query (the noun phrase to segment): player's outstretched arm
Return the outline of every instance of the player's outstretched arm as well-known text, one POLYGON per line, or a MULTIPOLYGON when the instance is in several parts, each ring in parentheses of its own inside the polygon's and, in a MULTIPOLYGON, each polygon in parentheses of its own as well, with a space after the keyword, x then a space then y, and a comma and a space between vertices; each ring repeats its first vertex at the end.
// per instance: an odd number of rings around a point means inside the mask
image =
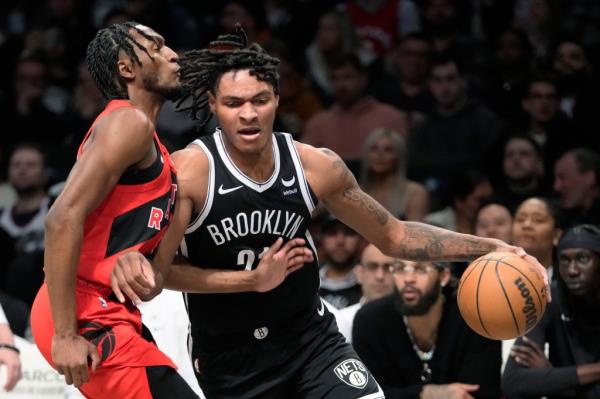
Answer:
POLYGON ((79 386, 88 379, 88 357, 92 362, 92 370, 100 362, 96 347, 79 335, 75 312, 75 282, 82 241, 85 218, 97 207, 115 185, 120 177, 127 168, 141 161, 152 148, 152 127, 146 116, 138 110, 128 108, 116 111, 99 122, 92 136, 86 143, 85 150, 71 171, 63 190, 48 213, 45 225, 45 275, 55 329, 52 345, 52 358, 59 373, 64 374, 67 383, 79 386))
POLYGON ((310 184, 317 196, 331 212, 366 238, 389 256, 412 260, 442 260, 453 261, 470 260, 493 251, 510 251, 526 258, 538 267, 547 280, 546 270, 532 257, 526 254, 522 248, 511 246, 499 240, 458 233, 422 223, 401 221, 395 218, 381 205, 362 190, 352 174, 338 155, 327 149, 319 149, 300 143, 296 143, 310 184))

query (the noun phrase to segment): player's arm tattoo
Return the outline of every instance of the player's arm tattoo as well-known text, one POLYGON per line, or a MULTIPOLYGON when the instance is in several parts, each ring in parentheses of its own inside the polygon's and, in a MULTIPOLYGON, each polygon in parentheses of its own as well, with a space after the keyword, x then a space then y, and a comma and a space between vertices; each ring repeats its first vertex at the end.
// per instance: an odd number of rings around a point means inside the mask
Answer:
POLYGON ((346 182, 350 182, 348 186, 344 190, 342 194, 345 199, 358 203, 362 208, 367 210, 370 214, 374 216, 375 220, 382 226, 386 225, 389 219, 389 214, 382 205, 381 205, 360 189, 356 181, 347 167, 341 159, 338 159, 333 162, 333 167, 334 171, 338 171, 340 180, 346 182))
POLYGON ((414 260, 435 260, 439 259, 452 260, 468 260, 485 254, 495 249, 495 243, 486 240, 441 229, 436 227, 421 223, 413 222, 404 222, 405 234, 404 239, 400 242, 401 247, 402 257, 414 260))

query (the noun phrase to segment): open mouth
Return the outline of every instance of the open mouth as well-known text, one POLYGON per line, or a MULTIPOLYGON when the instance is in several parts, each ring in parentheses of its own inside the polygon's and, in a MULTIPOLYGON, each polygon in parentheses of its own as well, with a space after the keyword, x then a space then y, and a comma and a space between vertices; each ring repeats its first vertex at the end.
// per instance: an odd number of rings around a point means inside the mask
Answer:
POLYGON ((260 130, 259 128, 247 128, 239 130, 238 129, 238 133, 242 135, 248 136, 252 136, 257 134, 261 131, 260 130))

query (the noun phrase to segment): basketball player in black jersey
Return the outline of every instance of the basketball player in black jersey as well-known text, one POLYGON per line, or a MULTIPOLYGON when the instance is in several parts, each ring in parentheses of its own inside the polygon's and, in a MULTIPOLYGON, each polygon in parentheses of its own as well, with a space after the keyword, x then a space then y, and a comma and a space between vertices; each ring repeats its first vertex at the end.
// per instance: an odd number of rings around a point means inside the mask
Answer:
POLYGON ((496 250, 514 252, 534 263, 545 274, 544 268, 522 250, 497 240, 456 233, 419 223, 403 222, 392 217, 383 207, 362 191, 342 160, 334 152, 293 141, 289 134, 273 132, 273 123, 279 99, 278 62, 255 44, 247 46, 245 34, 238 28, 236 34, 223 36, 204 50, 189 52, 181 58, 183 84, 189 92, 193 116, 208 103, 221 128, 172 155, 179 177, 178 210, 152 264, 133 252, 122 257, 114 268, 112 285, 115 292, 142 292, 149 297, 159 290, 161 284, 150 284, 148 276, 160 275, 167 287, 187 292, 187 303, 191 324, 191 354, 197 378, 207 398, 384 398, 382 390, 338 330, 334 319, 317 295, 319 280, 316 258, 296 271, 276 276, 259 286, 248 277, 269 245, 279 239, 304 238, 314 248, 308 229, 311 213, 318 202, 391 257, 418 260, 466 260, 496 250), (225 269, 219 278, 204 278, 198 266, 225 269), (186 264, 170 266, 173 254, 180 243, 186 264))

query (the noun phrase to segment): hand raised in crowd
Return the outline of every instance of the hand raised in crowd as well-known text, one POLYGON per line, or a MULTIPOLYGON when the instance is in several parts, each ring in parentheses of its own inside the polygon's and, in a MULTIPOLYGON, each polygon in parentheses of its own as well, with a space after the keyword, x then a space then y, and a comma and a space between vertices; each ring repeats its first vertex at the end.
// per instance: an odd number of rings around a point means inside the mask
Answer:
POLYGON ((435 385, 432 384, 424 386, 419 399, 473 399, 473 397, 470 393, 479 390, 479 385, 459 383, 451 383, 453 384, 435 385))
POLYGON ((100 358, 97 347, 80 335, 76 334, 61 335, 55 334, 52 340, 52 359, 56 369, 60 374, 65 376, 65 380, 67 384, 79 387, 84 383, 89 380, 89 366, 93 373, 100 362, 100 358))
POLYGON ((542 276, 544 281, 547 297, 547 301, 551 303, 551 292, 550 288, 548 275, 547 270, 534 256, 527 254, 523 248, 514 246, 507 244, 500 240, 494 240, 498 242, 495 251, 502 252, 509 252, 514 253, 520 257, 523 258, 536 267, 542 276))
POLYGON ((525 336, 523 338, 523 345, 512 345, 511 354, 517 363, 525 367, 532 368, 550 368, 553 366, 546 357, 542 348, 536 343, 525 336))
POLYGON ((0 347, 0 366, 4 365, 6 368, 6 381, 3 388, 7 391, 11 391, 15 386, 22 376, 21 371, 21 364, 18 352, 10 348, 6 348, 0 347))
POLYGON ((261 292, 267 292, 277 287, 284 281, 287 276, 301 268, 305 262, 313 262, 313 254, 311 250, 305 246, 305 240, 298 238, 292 239, 283 245, 283 238, 278 238, 274 244, 269 248, 261 258, 255 272, 257 276, 257 284, 256 291, 261 292))

